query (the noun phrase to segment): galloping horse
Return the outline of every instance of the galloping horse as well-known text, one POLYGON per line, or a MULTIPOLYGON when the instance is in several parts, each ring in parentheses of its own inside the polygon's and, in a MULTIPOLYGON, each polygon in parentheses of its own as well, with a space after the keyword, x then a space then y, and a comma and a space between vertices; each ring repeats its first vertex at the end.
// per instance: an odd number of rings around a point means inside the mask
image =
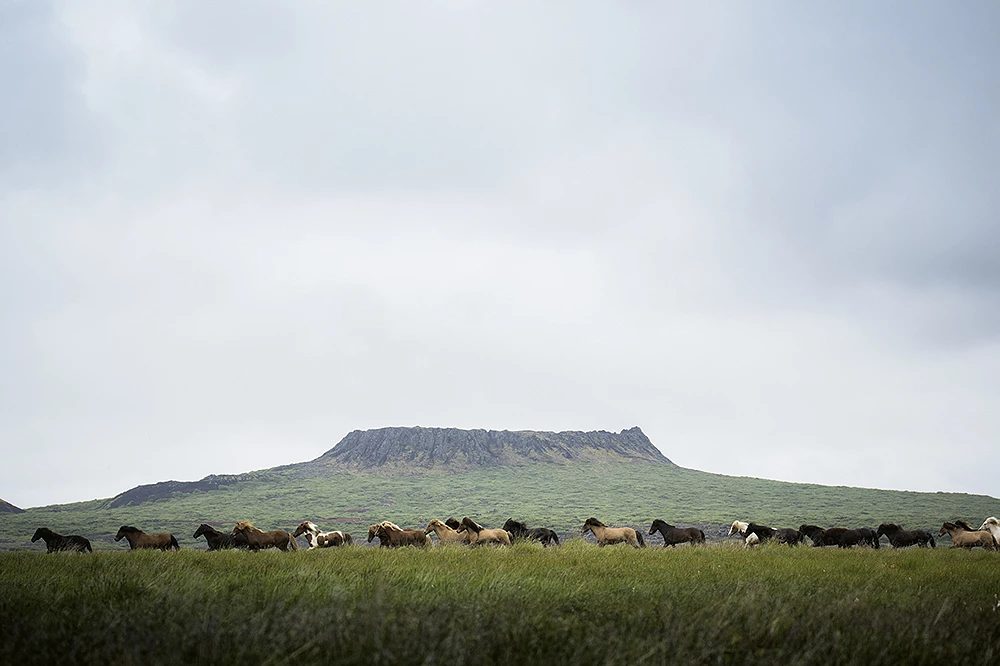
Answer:
POLYGON ((36 529, 36 530, 30 542, 34 542, 42 538, 46 544, 47 549, 47 553, 60 552, 58 551, 71 552, 93 552, 89 540, 81 536, 75 535, 64 536, 56 533, 44 527, 36 529))
POLYGON ((196 539, 200 536, 204 536, 207 543, 209 551, 230 549, 238 546, 234 538, 233 534, 219 531, 207 524, 201 524, 192 537, 196 539))
POLYGON ((884 523, 879 525, 876 533, 879 537, 884 534, 894 548, 900 548, 916 545, 920 547, 925 547, 929 544, 931 548, 935 547, 935 542, 933 537, 929 532, 922 530, 903 530, 899 525, 891 523, 884 523))
POLYGON ((868 545, 875 549, 880 549, 880 539, 875 530, 871 528, 859 528, 856 530, 861 536, 861 545, 868 545))
POLYGON ((592 517, 586 520, 581 530, 581 534, 593 533, 599 546, 611 545, 626 542, 636 548, 645 547, 644 537, 641 532, 629 527, 609 527, 596 518, 592 517))
POLYGON ((233 532, 237 545, 245 542, 246 547, 255 552, 265 548, 276 547, 282 551, 297 550, 298 546, 294 538, 289 532, 282 530, 262 531, 247 520, 236 522, 233 532))
POLYGON ((988 550, 996 550, 996 543, 993 536, 989 530, 971 530, 968 525, 962 521, 956 521, 956 523, 944 522, 939 532, 939 537, 948 532, 952 542, 952 548, 965 548, 970 549, 978 546, 988 550))
POLYGON ((510 546, 511 542, 511 535, 505 529, 487 529, 480 525, 472 519, 468 517, 463 517, 461 524, 465 529, 468 536, 468 543, 473 545, 491 543, 510 546))
POLYGON ((673 547, 677 544, 684 543, 701 544, 705 544, 705 536, 703 531, 697 528, 679 528, 667 523, 660 519, 654 519, 648 532, 649 536, 659 531, 664 541, 663 547, 673 547))
POLYGON ((322 532, 315 524, 310 521, 303 521, 297 528, 293 534, 293 539, 304 534, 306 539, 309 544, 309 549, 331 547, 335 547, 353 544, 353 540, 350 534, 338 530, 334 531, 322 532))
POLYGON ((774 538, 779 543, 793 546, 802 542, 803 536, 798 530, 791 528, 780 528, 776 530, 774 538))
MULTIPOLYGON (((437 519, 433 519, 428 524, 425 530, 426 534, 434 533, 441 544, 447 544, 466 543, 468 540, 468 535, 465 530, 459 531, 437 519)), ((456 520, 455 524, 460 524, 456 520)))
MULTIPOLYGON (((761 527, 751 523, 737 520, 732 522, 727 536, 732 536, 738 534, 744 538, 744 544, 746 548, 761 544, 763 539, 757 530, 752 530, 751 527, 761 527)), ((766 528, 769 530, 772 528, 766 528)))
POLYGON ((799 531, 803 534, 809 537, 815 547, 832 546, 836 546, 840 548, 849 548, 853 546, 865 543, 864 537, 861 531, 847 528, 839 527, 824 529, 814 525, 801 525, 799 531))
POLYGON ((525 523, 509 518, 503 526, 503 529, 510 533, 514 539, 520 539, 538 541, 546 548, 552 543, 559 546, 559 539, 556 532, 547 528, 527 528, 525 523))
POLYGON ((1000 521, 995 517, 986 518, 979 529, 981 530, 985 529, 990 531, 996 543, 1000 546, 1000 521))
POLYGON ((432 546, 432 541, 423 530, 404 529, 389 521, 383 521, 369 527, 368 542, 377 536, 379 538, 381 547, 393 548, 411 545, 421 547, 432 546))
POLYGON ((142 549, 157 549, 164 551, 171 549, 180 550, 179 544, 173 535, 169 533, 154 533, 148 534, 137 528, 122 525, 113 540, 120 541, 123 537, 128 541, 131 550, 142 549))

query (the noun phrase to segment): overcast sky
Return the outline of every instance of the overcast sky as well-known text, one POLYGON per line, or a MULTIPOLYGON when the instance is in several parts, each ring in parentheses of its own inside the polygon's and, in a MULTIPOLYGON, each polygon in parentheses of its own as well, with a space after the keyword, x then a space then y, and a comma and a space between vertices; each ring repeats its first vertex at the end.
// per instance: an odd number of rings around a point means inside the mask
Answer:
POLYGON ((637 425, 676 463, 713 472, 817 483, 1000 494, 1000 39, 1000 5, 993 2, 669 3, 634 2, 90 3, 0 0, 0 497, 24 506, 111 496, 136 484, 263 468, 317 457, 352 429, 408 425, 554 430, 620 429, 637 425))

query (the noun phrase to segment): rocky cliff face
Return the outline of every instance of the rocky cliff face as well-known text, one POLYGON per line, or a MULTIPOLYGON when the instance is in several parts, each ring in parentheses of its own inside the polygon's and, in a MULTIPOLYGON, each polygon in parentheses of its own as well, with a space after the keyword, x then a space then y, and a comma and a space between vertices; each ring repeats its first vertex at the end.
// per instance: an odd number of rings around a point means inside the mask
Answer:
POLYGON ((0 513, 24 513, 24 510, 4 500, 0 499, 0 513))
POLYGON ((650 441, 638 427, 615 433, 603 431, 582 432, 576 431, 557 432, 470 430, 450 428, 395 427, 351 432, 337 445, 314 462, 365 468, 389 466, 432 467, 463 467, 515 465, 529 463, 559 463, 613 459, 672 464, 650 441))

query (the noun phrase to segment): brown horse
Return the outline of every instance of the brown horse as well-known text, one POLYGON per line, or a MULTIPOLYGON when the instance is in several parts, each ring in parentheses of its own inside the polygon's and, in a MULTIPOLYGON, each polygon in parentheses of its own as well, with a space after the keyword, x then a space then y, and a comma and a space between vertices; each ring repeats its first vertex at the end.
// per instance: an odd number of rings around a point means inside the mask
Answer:
POLYGON ((389 521, 383 521, 369 527, 369 534, 368 541, 370 542, 377 536, 380 541, 380 547, 393 548, 407 546, 427 547, 432 545, 432 541, 425 531, 421 530, 404 529, 389 521))
POLYGON ((656 532, 660 533, 664 541, 664 547, 668 546, 673 547, 677 544, 685 543, 700 544, 705 544, 705 536, 703 531, 697 528, 678 528, 660 519, 655 519, 652 523, 648 533, 651 535, 656 532))
POLYGON ((39 539, 43 539, 46 544, 48 553, 63 551, 68 552, 93 552, 89 540, 81 536, 75 535, 64 536, 56 533, 46 528, 37 528, 31 540, 33 543, 39 539))
POLYGON ((294 538, 289 532, 282 530, 263 531, 253 525, 251 521, 245 520, 236 523, 233 532, 237 545, 244 545, 254 552, 267 548, 276 547, 282 551, 297 550, 297 544, 294 538))
POLYGON ((461 524, 466 530, 468 543, 475 545, 494 543, 500 545, 511 545, 511 537, 510 533, 503 529, 496 528, 490 529, 485 528, 469 517, 463 517, 461 524))
POLYGON ((166 551, 171 549, 180 550, 179 544, 173 535, 169 533, 154 533, 148 534, 137 528, 123 525, 120 528, 114 539, 116 541, 120 541, 123 537, 128 541, 131 550, 142 549, 158 549, 162 551, 166 551))
POLYGON ((596 518, 591 517, 586 520, 580 534, 593 533, 599 546, 611 545, 621 543, 627 543, 636 548, 645 546, 644 539, 641 532, 629 527, 619 527, 621 528, 608 527, 596 518))
POLYGON ((433 532, 437 537, 440 544, 449 544, 468 543, 468 532, 464 530, 460 531, 435 518, 429 522, 425 531, 428 535, 433 532))
POLYGON ((939 532, 939 537, 948 532, 952 542, 952 548, 965 548, 970 549, 976 547, 982 547, 987 550, 996 550, 996 544, 992 535, 988 530, 971 530, 968 525, 961 521, 955 521, 960 524, 945 522, 939 532))

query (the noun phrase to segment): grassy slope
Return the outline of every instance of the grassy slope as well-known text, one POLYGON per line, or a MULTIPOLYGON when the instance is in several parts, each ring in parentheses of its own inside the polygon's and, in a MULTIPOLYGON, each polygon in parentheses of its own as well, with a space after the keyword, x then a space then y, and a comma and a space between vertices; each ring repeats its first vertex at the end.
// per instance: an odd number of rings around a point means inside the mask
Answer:
POLYGON ((290 528, 308 517, 328 529, 345 528, 359 535, 370 522, 387 518, 404 525, 424 525, 433 517, 473 515, 486 525, 498 525, 510 515, 565 531, 575 531, 590 514, 607 521, 646 525, 656 516, 675 523, 726 524, 739 517, 779 526, 797 526, 804 522, 873 526, 885 520, 930 529, 958 516, 975 522, 1000 513, 1000 500, 984 496, 937 493, 917 493, 783 483, 758 479, 722 476, 670 466, 612 462, 474 470, 455 474, 437 471, 406 477, 335 470, 311 471, 296 467, 262 473, 259 480, 215 491, 180 495, 166 500, 113 510, 101 509, 101 501, 32 509, 23 514, 0 516, 0 549, 25 548, 35 527, 43 525, 60 532, 81 534, 93 540, 95 548, 123 548, 110 539, 120 524, 132 524, 148 530, 173 530, 184 545, 192 545, 191 533, 203 521, 229 526, 237 519, 251 518, 260 526, 290 528))
POLYGON ((523 545, 507 550, 452 548, 385 550, 355 548, 293 553, 262 552, 99 553, 95 555, 0 553, 0 663, 147 663, 255 663, 303 658, 310 662, 355 663, 697 663, 760 663, 761 658, 787 663, 996 663, 1000 653, 995 553, 943 550, 881 551, 770 547, 748 552, 735 548, 632 549, 596 547, 577 542, 555 550, 523 545))

